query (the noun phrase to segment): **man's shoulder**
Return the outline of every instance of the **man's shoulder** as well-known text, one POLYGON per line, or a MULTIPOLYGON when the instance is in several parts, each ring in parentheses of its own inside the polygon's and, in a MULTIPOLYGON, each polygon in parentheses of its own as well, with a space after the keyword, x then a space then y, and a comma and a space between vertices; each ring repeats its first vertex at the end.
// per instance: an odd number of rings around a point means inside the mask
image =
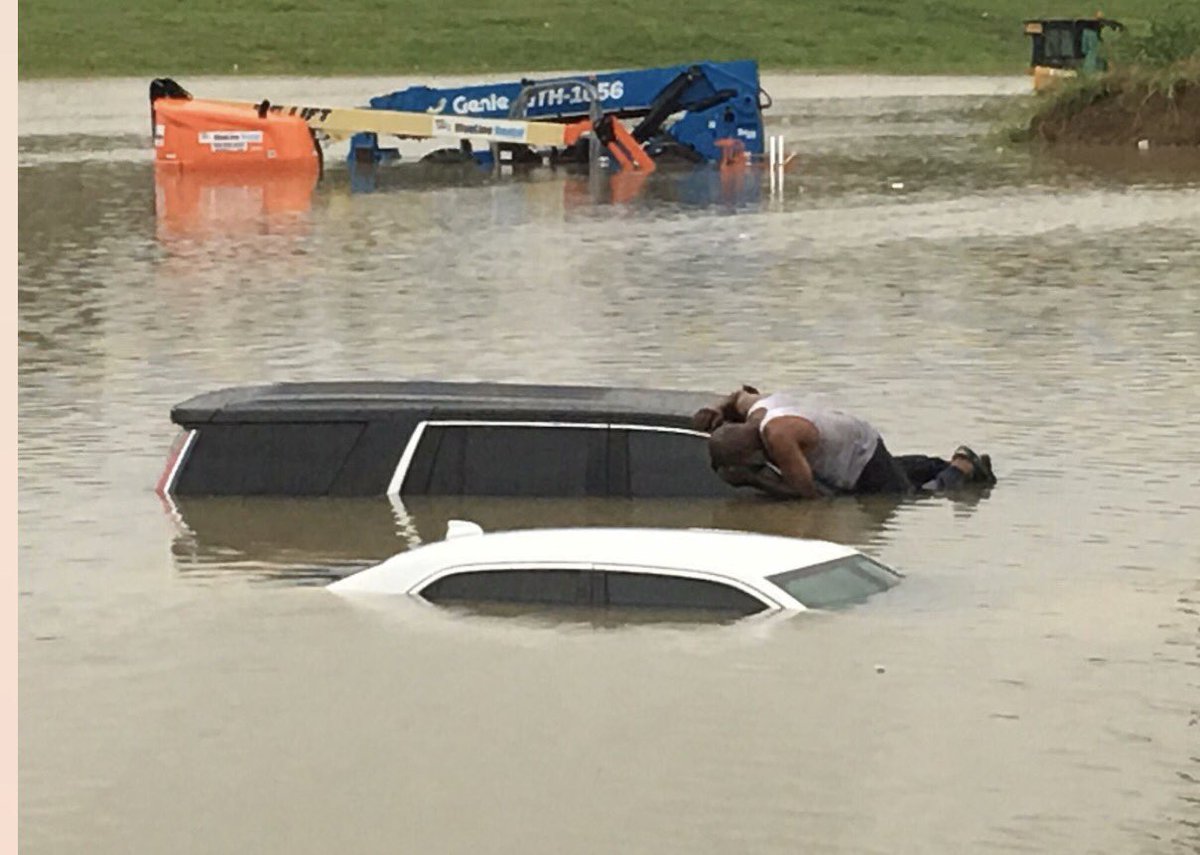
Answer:
POLYGON ((755 407, 784 408, 792 408, 835 409, 838 405, 831 397, 823 393, 809 390, 779 390, 756 401, 755 407))
POLYGON ((811 421, 799 414, 780 413, 763 422, 760 429, 765 441, 788 440, 798 440, 803 441, 812 438, 816 432, 816 427, 811 421))

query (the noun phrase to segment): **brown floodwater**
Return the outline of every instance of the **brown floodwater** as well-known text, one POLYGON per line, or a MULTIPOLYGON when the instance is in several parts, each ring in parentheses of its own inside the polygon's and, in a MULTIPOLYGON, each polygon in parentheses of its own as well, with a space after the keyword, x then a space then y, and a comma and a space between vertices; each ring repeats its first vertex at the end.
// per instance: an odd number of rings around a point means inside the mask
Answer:
MULTIPOLYGON (((352 177, 335 148, 320 185, 155 185, 144 80, 21 83, 19 94, 19 542, 20 840, 25 853, 224 852, 1196 852, 1200 834, 1200 163, 1170 152, 1045 154, 1006 146, 992 132, 1027 80, 769 76, 770 125, 797 155, 780 193, 762 176, 659 172, 639 187, 546 171, 496 179, 403 167, 352 177), (962 441, 993 455, 1000 485, 972 501, 675 502, 190 500, 167 506, 152 491, 173 436, 169 407, 201 390, 276 380, 408 378, 584 383, 724 390, 739 382, 825 392, 877 423, 893 451, 945 453, 962 441), (908 574, 901 586, 847 612, 719 623, 453 613, 393 599, 363 607, 326 594, 323 582, 440 534, 451 516, 492 527, 597 523, 719 526, 835 539, 858 545, 908 574)), ((199 95, 356 103, 409 80, 182 80, 199 95)))

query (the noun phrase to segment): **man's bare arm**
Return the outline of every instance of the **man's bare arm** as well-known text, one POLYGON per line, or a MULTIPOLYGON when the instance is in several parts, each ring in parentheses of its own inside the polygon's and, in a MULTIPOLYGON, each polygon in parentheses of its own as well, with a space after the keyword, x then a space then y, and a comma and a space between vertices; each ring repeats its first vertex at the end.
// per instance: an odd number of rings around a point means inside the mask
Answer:
POLYGON ((807 498, 802 492, 786 482, 775 468, 768 466, 764 466, 756 470, 753 485, 758 489, 774 497, 790 499, 807 498))
POLYGON ((699 431, 707 433, 711 433, 723 423, 723 418, 719 409, 714 406, 707 406, 698 410, 692 415, 691 426, 693 430, 699 431))
POLYGON ((723 424, 732 421, 741 421, 745 420, 736 409, 737 392, 734 392, 698 410, 692 417, 692 427, 696 430, 711 433, 723 424))
POLYGON ((790 488, 796 491, 799 496, 806 498, 817 498, 823 495, 816 483, 810 466, 803 450, 800 440, 789 432, 784 434, 773 432, 771 436, 765 436, 768 455, 778 469, 782 482, 790 488))
MULTIPOLYGON (((717 470, 718 476, 731 485, 752 487, 775 498, 786 499, 806 498, 800 491, 786 483, 782 478, 777 469, 770 465, 758 465, 756 466, 730 466, 722 467, 717 470)), ((814 478, 814 483, 821 498, 836 495, 836 491, 814 478)))

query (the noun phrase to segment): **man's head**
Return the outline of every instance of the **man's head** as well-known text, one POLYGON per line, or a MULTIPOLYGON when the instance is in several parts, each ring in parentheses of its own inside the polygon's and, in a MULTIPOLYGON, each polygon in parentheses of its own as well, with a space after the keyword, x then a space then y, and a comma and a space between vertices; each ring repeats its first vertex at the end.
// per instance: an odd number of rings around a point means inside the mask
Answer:
POLYGON ((750 466, 761 465, 764 460, 764 450, 757 423, 731 422, 720 426, 713 431, 708 441, 711 466, 715 469, 731 466, 750 466))
POLYGON ((715 404, 700 409, 692 416, 692 427, 696 430, 710 433, 725 423, 743 421, 749 408, 761 395, 754 387, 745 384, 715 404))
POLYGON ((728 407, 733 414, 727 421, 744 421, 751 407, 756 402, 764 396, 755 387, 743 384, 741 388, 732 393, 728 407))

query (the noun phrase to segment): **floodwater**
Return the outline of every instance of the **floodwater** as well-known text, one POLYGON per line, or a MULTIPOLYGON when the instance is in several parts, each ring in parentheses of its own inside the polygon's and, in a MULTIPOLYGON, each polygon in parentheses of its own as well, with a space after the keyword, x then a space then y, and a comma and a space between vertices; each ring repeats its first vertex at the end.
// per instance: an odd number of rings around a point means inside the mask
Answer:
MULTIPOLYGON (((498 179, 434 178, 418 168, 351 176, 335 150, 319 186, 155 186, 144 80, 21 83, 19 111, 19 487, 20 837, 24 853, 225 852, 1197 852, 1200 833, 1200 167, 1162 152, 1062 157, 1006 147, 988 135, 1026 80, 769 77, 771 129, 798 155, 780 193, 762 176, 656 175, 642 187, 546 172, 498 179), (727 389, 740 382, 818 389, 874 420, 895 452, 945 453, 964 440, 993 455, 1001 484, 978 500, 675 503, 199 500, 164 507, 152 490, 173 436, 169 406, 200 391, 254 381, 369 378, 475 379, 727 389), (322 582, 440 533, 454 515, 497 527, 561 523, 713 525, 846 540, 907 572, 901 586, 850 611, 718 624, 465 614, 390 601, 362 607, 327 595, 322 582)), ((199 95, 356 104, 405 80, 182 80, 199 95)))

